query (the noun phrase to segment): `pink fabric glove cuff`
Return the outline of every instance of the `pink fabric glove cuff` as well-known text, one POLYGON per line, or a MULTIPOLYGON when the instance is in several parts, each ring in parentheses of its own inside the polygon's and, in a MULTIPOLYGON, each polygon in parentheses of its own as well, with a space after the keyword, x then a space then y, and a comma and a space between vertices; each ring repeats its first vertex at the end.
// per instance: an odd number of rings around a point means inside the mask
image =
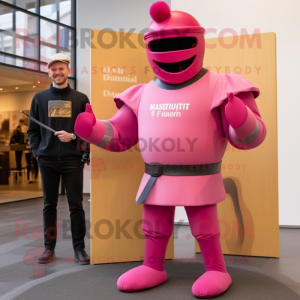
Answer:
POLYGON ((234 127, 230 126, 229 129, 230 136, 234 138, 235 139, 241 139, 246 138, 251 135, 251 134, 255 129, 257 121, 256 117, 255 116, 251 110, 247 107, 245 105, 245 107, 247 111, 247 116, 244 122, 241 126, 237 128, 232 128, 234 127))
POLYGON ((227 93, 228 103, 226 104, 225 111, 226 116, 229 123, 233 128, 237 128, 243 125, 247 117, 247 109, 243 101, 233 95, 233 93, 227 93))
POLYGON ((99 143, 103 138, 105 133, 106 128, 102 121, 97 119, 95 124, 93 127, 91 132, 89 136, 84 138, 88 143, 95 144, 99 143))

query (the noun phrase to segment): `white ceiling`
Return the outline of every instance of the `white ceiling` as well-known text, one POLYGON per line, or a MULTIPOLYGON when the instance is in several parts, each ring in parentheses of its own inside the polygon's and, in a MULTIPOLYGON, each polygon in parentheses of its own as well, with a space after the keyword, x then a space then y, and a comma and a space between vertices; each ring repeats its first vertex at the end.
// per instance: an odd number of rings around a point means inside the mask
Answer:
POLYGON ((1 76, 0 77, 0 89, 2 86, 2 88, 6 86, 15 86, 20 85, 29 84, 33 83, 33 78, 29 78, 26 80, 22 80, 10 78, 5 77, 1 76))
POLYGON ((13 68, 0 65, 0 88, 11 86, 22 85, 26 85, 30 84, 34 85, 35 80, 33 75, 31 71, 27 71, 27 75, 25 70, 21 69, 13 68))

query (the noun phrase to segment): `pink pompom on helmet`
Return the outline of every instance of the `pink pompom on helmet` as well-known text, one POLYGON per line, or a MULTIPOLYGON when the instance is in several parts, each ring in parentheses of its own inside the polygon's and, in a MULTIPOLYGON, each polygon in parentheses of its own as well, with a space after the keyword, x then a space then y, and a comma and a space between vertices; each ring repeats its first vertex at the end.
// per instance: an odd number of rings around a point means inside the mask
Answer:
POLYGON ((155 2, 150 8, 150 15, 153 20, 157 22, 160 22, 167 18, 170 14, 170 8, 167 3, 166 3, 162 1, 157 1, 159 2, 155 2))
POLYGON ((156 76, 163 82, 171 84, 179 84, 187 81, 199 73, 203 65, 204 51, 205 47, 204 38, 204 29, 193 16, 181 11, 170 11, 169 5, 161 0, 152 4, 150 8, 150 15, 153 21, 150 24, 147 31, 144 35, 144 39, 146 44, 146 51, 149 62, 156 76))

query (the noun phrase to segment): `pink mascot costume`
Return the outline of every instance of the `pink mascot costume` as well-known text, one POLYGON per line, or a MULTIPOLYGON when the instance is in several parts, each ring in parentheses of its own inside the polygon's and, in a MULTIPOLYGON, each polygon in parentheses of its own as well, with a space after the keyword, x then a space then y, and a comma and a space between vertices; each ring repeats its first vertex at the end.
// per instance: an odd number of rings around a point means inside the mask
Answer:
POLYGON ((114 98, 119 111, 109 120, 97 120, 92 111, 91 106, 87 104, 86 112, 79 115, 76 121, 75 130, 78 135, 88 142, 111 151, 124 151, 136 144, 138 140, 145 165, 145 171, 137 195, 137 204, 143 203, 143 224, 142 229, 145 236, 145 252, 143 265, 132 269, 118 278, 117 287, 124 292, 138 291, 160 285, 168 279, 164 268, 164 261, 167 245, 173 229, 175 206, 184 206, 188 217, 192 233, 201 248, 206 271, 192 286, 192 292, 196 297, 207 298, 219 295, 227 290, 232 282, 231 278, 226 269, 220 243, 220 231, 217 213, 217 203, 226 198, 221 172, 221 163, 228 141, 237 149, 251 149, 260 145, 266 137, 266 127, 260 115, 254 99, 259 96, 259 89, 243 77, 236 74, 217 74, 203 68, 204 46, 204 28, 189 14, 178 11, 171 11, 165 2, 160 1, 153 4, 150 9, 150 14, 153 20, 144 36, 148 60, 156 75, 150 83, 133 86, 114 98))

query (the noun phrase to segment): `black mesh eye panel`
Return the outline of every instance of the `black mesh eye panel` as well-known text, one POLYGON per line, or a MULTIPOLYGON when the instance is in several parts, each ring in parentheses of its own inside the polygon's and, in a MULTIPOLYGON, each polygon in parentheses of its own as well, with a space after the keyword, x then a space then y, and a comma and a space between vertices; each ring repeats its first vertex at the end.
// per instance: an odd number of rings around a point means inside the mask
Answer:
POLYGON ((172 73, 176 73, 181 72, 188 68, 193 62, 195 58, 195 56, 192 57, 186 60, 174 63, 165 63, 154 61, 160 68, 167 72, 172 73))
POLYGON ((183 50, 188 49, 195 48, 197 44, 197 41, 195 37, 179 37, 177 38, 158 39, 150 42, 149 46, 151 51, 154 52, 166 52, 183 50))

